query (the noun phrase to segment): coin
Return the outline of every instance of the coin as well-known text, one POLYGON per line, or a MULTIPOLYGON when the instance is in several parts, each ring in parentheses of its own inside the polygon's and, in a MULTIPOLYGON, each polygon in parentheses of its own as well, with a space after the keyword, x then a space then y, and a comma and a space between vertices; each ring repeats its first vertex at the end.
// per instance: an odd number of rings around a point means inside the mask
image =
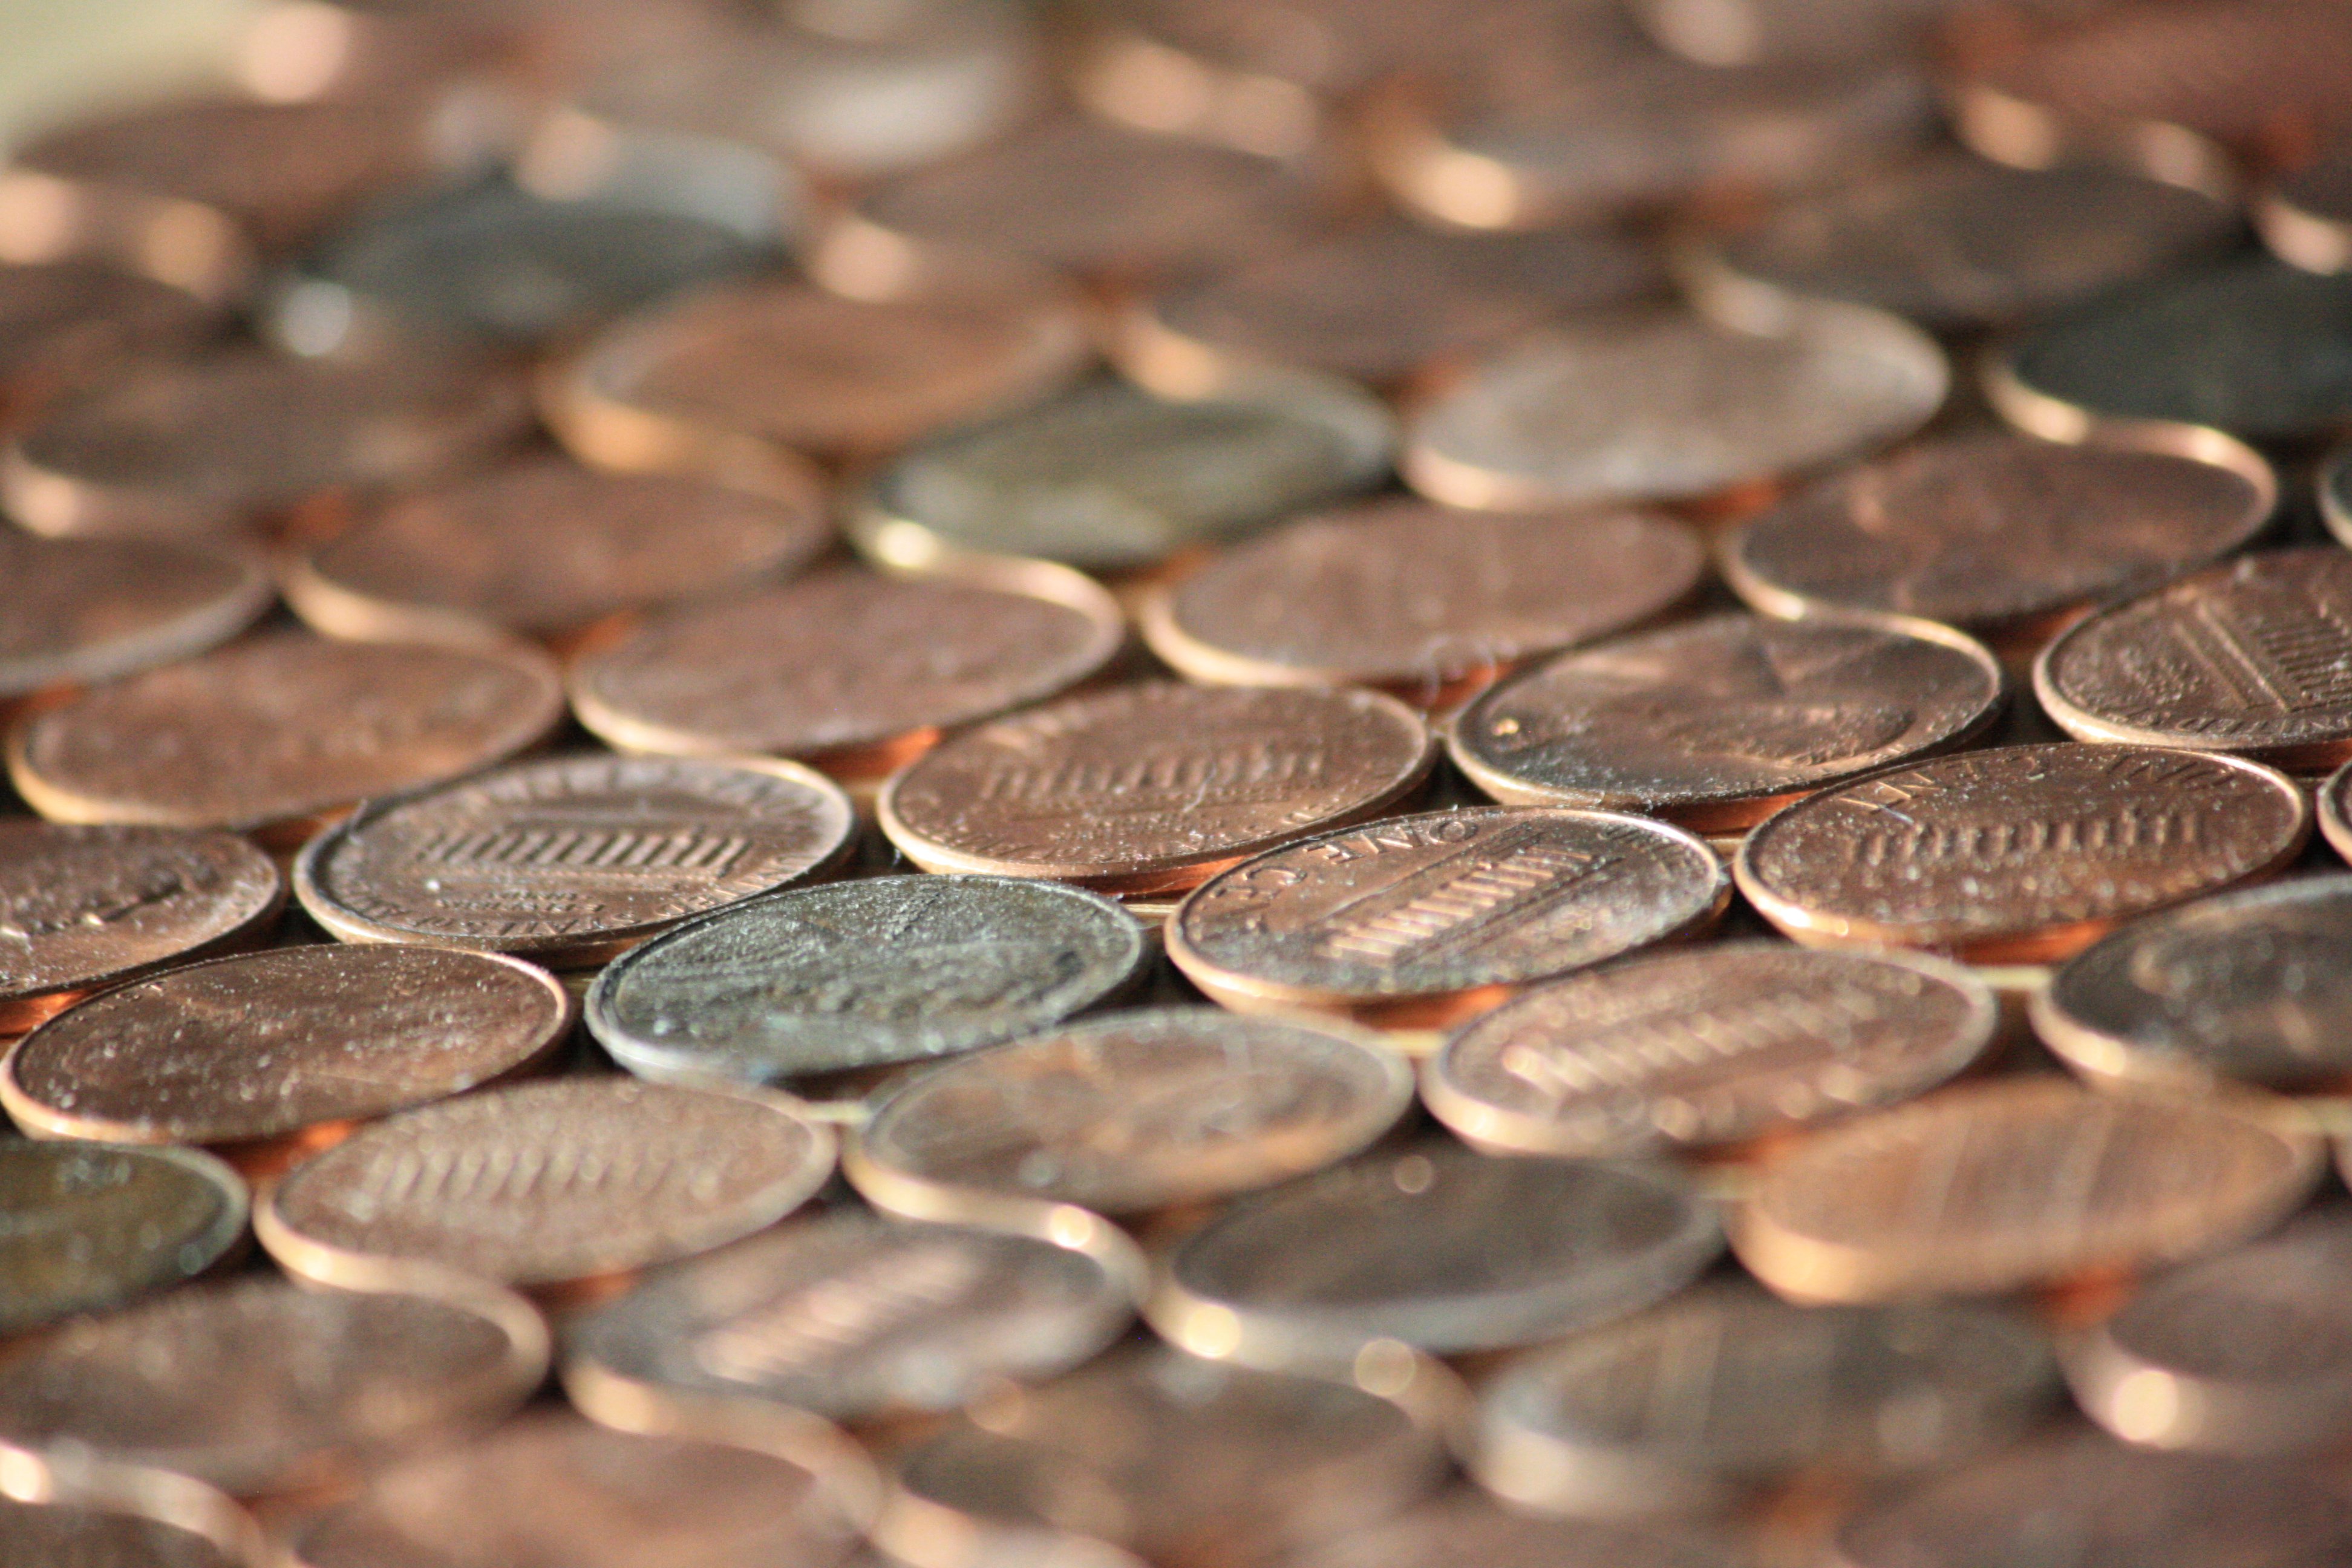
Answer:
POLYGON ((1349 1366, 1365 1347, 1390 1339, 1441 1354, 1525 1344, 1589 1329, 1670 1296, 1705 1269, 1723 1248, 1723 1233, 1713 1205, 1671 1167, 1485 1156, 1433 1142, 1408 1152, 1370 1155, 1236 1205, 1178 1244, 1144 1312, 1163 1338, 1193 1352, 1262 1366, 1349 1366))
POLYGON ((252 8, 237 34, 229 62, 238 87, 264 102, 364 101, 396 96, 419 85, 470 80, 485 73, 499 78, 513 73, 526 47, 527 7, 456 7, 439 5, 388 6, 370 0, 267 0, 252 8))
POLYGON ((2352 540, 2352 445, 2329 454, 2321 463, 2318 484, 2321 514, 2329 531, 2342 542, 2352 540))
POLYGON ((477 651, 412 645, 341 643, 278 631, 79 694, 67 703, 22 718, 7 737, 9 775, 26 802, 54 820, 258 828, 300 825, 368 797, 457 776, 499 761, 539 742, 562 715, 561 682, 546 657, 514 646, 477 651))
POLYGON ((1155 653, 1195 680, 1278 685, 1363 683, 1441 705, 1450 694, 1530 657, 1627 629, 1687 599, 1706 572, 1705 553, 1689 530, 1667 519, 1636 511, 1525 517, 1460 512, 1410 500, 1387 499, 1295 520, 1254 541, 1226 548, 1179 583, 1150 587, 1139 601, 1138 622, 1155 653))
MULTIPOLYGON (((219 304, 173 281, 88 259, 17 260, 0 263, 0 407, 15 416, 68 388, 106 377, 131 362, 182 353, 211 335, 219 323, 219 304)), ((0 179, 0 232, 6 224, 5 179, 0 179)))
POLYGON ((200 654, 235 636, 268 610, 274 595, 268 576, 257 561, 241 554, 163 541, 44 540, 10 531, 0 534, 0 574, 9 590, 0 607, 0 700, 60 685, 111 679, 200 654))
POLYGON ((2275 180, 2258 195, 2252 212, 2256 226, 2273 254, 2294 265, 2317 273, 2352 271, 2352 142, 2339 142, 2317 157, 2275 180))
POLYGON ((1466 1487, 1401 1514, 1318 1546, 1297 1559, 1302 1568, 1727 1568, 1742 1560, 1737 1550, 1701 1532, 1530 1517, 1504 1509, 1466 1487))
POLYGON ((1904 55, 1917 50, 1941 16, 1955 7, 1955 0, 1636 0, 1630 9, 1645 32, 1660 45, 1702 65, 1730 66, 1771 61, 1855 60, 1904 55))
POLYGON ((0 1556, 12 1563, 91 1568, 266 1568, 275 1561, 261 1530, 250 1516, 220 1492, 191 1479, 161 1471, 102 1463, 74 1452, 37 1453, 10 1447, 0 1450, 0 1556))
POLYGON ((1257 852, 1315 831, 1375 816, 1411 795, 1428 775, 1435 748, 1422 720, 1396 700, 1355 689, 1198 688, 1152 682, 1070 698, 975 728, 929 751, 890 778, 878 801, 879 822, 893 843, 924 869, 1050 877, 1124 894, 1183 889, 1257 852))
POLYGON ((2317 797, 2317 817, 2323 836, 2340 857, 2352 861, 2352 763, 2327 778, 2319 787, 2317 797))
POLYGON ((1039 562, 956 582, 905 580, 850 570, 826 570, 794 584, 698 603, 644 621, 619 641, 578 658, 569 670, 572 704, 583 723, 618 750, 680 754, 780 754, 806 758, 841 777, 881 774, 925 750, 947 731, 1056 695, 1100 672, 1125 646, 1125 620, 1109 596, 1079 574, 1039 562))
POLYGON ((1979 963, 2054 962, 2085 947, 2119 921, 2271 874, 2292 860, 2308 837, 2309 807, 2295 784, 2273 770, 2240 759, 2148 747, 2043 744, 2005 747, 1931 761, 1813 795, 1754 830, 1733 864, 1741 893, 1774 925, 1808 946, 1888 945, 1935 948, 1979 963))
POLYGON ((1446 504, 1517 510, 1590 505, 1612 500, 1692 500, 1853 456, 1916 431, 1943 403, 1949 373, 1934 342, 1897 318, 1850 305, 1808 302, 1790 310, 1785 330, 1767 334, 1728 331, 1681 311, 1660 311, 1554 327, 1495 353, 1421 409, 1409 424, 1400 470, 1415 490, 1446 504))
POLYGON ((1733 1142, 1794 1124, 1815 1122, 1910 1099, 1969 1068, 1990 1046, 2000 1022, 1999 1004, 1986 984, 1965 967, 1919 954, 1820 952, 1749 941, 1654 955, 1537 988, 1459 1029, 1423 1068, 1422 1094, 1432 1113, 1471 1144, 1490 1152, 1607 1157, 1733 1142))
POLYGON ((1636 810, 1708 830, 1747 827, 1794 797, 1892 764, 1962 744, 1990 724, 2002 705, 2005 683, 1994 657, 1964 636, 1930 623, 1853 620, 1785 623, 1726 614, 1566 653, 1497 683, 1455 716, 1448 746, 1457 766, 1484 792, 1506 802, 1636 810))
POLYGON ((361 1288, 395 1287, 424 1263, 506 1283, 547 1285, 600 1278, 714 1248, 772 1224, 809 1198, 832 1172, 834 1139, 781 1099, 709 1093, 604 1078, 571 1078, 472 1094, 406 1112, 367 1129, 290 1172, 268 1194, 256 1216, 257 1235, 289 1271, 325 1283, 361 1288))
POLYGON ((1687 832, 1639 817, 1542 807, 1436 811, 1339 830, 1269 851, 1214 877, 1189 894, 1165 926, 1168 956, 1210 997, 1243 1012, 1306 1007, 1350 1015, 1367 1022, 1423 1024, 1486 1010, 1518 986, 1705 930, 1729 902, 1729 875, 1713 851, 1687 832))
POLYGON ((590 1028, 604 1049, 633 1072, 657 1080, 699 1078, 772 1083, 954 1055, 1044 1030, 1133 986, 1150 957, 1141 927, 1108 899, 1063 885, 1007 878, 923 875, 851 879, 748 901, 692 921, 627 953, 601 974, 586 1003, 590 1028))
POLYGON ((2221 1248, 2268 1228, 2302 1202, 2318 1177, 2322 1152, 2314 1133, 2283 1104, 2251 1094, 2208 1100, 2091 1094, 2066 1081, 2040 1076, 1966 1086, 1818 1134, 1765 1161, 1730 1229, 1740 1261, 1780 1295, 1801 1301, 1873 1301, 1939 1294, 1991 1294, 2071 1276, 2169 1263, 2221 1248))
POLYGON ((131 1300, 194 1278, 221 1260, 244 1237, 247 1210, 247 1187, 230 1168, 211 1155, 184 1148, 148 1149, 0 1139, 0 1334, 18 1334, 79 1313, 116 1310, 131 1300))
POLYGON ((1160 1209, 1281 1182, 1355 1152, 1390 1128, 1412 1100, 1411 1068, 1374 1037, 1330 1026, 1239 1016, 1202 1006, 1124 1012, 958 1058, 908 1081, 884 1099, 845 1157, 845 1173, 877 1205, 914 1218, 981 1221, 1013 1204, 1070 1204, 1116 1215, 1160 1209))

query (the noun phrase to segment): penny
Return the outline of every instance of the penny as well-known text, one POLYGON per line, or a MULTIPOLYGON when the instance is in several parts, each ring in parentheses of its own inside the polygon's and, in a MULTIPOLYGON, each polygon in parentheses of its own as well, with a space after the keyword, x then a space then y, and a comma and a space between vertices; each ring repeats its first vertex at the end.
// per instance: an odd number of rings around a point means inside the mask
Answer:
POLYGON ((1777 622, 1728 614, 1629 637, 1558 657, 1493 686, 1456 716, 1448 742, 1455 764, 1484 792, 1506 802, 1641 811, 1710 831, 1750 826, 1797 795, 1968 742, 1993 721, 2002 704, 2005 684, 1994 657, 1964 636, 1922 621, 1777 622))
POLYGON ((1177 583, 1148 589, 1138 609, 1142 633, 1160 658, 1195 680, 1276 685, 1362 683, 1442 703, 1446 695, 1531 657, 1626 629, 1684 602, 1706 572, 1705 553, 1691 531, 1664 518, 1635 511, 1520 517, 1460 512, 1409 500, 1387 499, 1298 519, 1253 541, 1227 548, 1177 583))
POLYGON ((1742 1560, 1734 1549, 1700 1532, 1572 1520, 1540 1519, 1507 1510, 1466 1487, 1379 1523, 1349 1533, 1300 1555, 1301 1568, 1727 1568, 1742 1560))
POLYGON ((1654 955, 1538 987, 1461 1028, 1423 1068, 1422 1095, 1433 1113, 1472 1145, 1496 1152, 1608 1157, 1728 1143, 1908 1100, 1966 1069, 1988 1048, 2000 1022, 1998 1002, 1984 982, 1962 966, 1918 954, 1819 952, 1750 941, 1654 955))
POLYGON ((2051 962, 2082 950, 2118 922, 2271 874, 2292 860, 2306 840, 2310 811, 2299 789, 2281 773, 2239 759, 2148 747, 2043 744, 2000 748, 1936 760, 1813 795, 1751 832, 1733 865, 1740 890, 1768 921, 1808 946, 1891 945, 1939 949, 1978 963, 2051 962))
POLYGON ((906 580, 851 570, 828 570, 793 584, 690 605, 643 621, 621 640, 575 659, 569 671, 572 706, 583 724, 618 750, 678 754, 777 754, 805 758, 842 777, 880 774, 925 750, 947 731, 1058 694, 1102 671, 1125 645, 1125 620, 1110 597, 1076 573, 1034 562, 966 581, 906 580))
POLYGON ((9 1139, 0 1144, 0 1334, 18 1334, 79 1313, 114 1311, 133 1300, 194 1278, 222 1259, 244 1237, 248 1198, 243 1181, 215 1157, 192 1149, 110 1147, 9 1139))
POLYGON ((1006 878, 923 875, 849 879, 746 902, 692 921, 627 953, 600 974, 585 1005, 590 1029, 614 1058, 646 1079, 779 1082, 950 1056, 1043 1031, 1135 985, 1150 956, 1139 924, 1105 897, 1057 884, 1006 878))
POLYGON ((20 721, 8 736, 9 775, 26 802, 53 820, 254 828, 302 824, 365 798, 461 775, 511 755, 540 741, 562 715, 561 683, 546 657, 517 647, 475 651, 413 645, 337 643, 293 633, 271 633, 87 692, 20 721))
POLYGON ((2252 215, 2265 244, 2282 259, 2316 273, 2352 271, 2352 142, 2340 142, 2321 155, 2282 176, 2257 195, 2252 215))
POLYGON ((2242 1094, 2213 1100, 2093 1094, 2061 1079, 2039 1076, 1966 1086, 1818 1134, 1763 1162, 1730 1230, 1740 1261, 1780 1295, 1800 1301, 1865 1302, 1937 1294, 1991 1294, 2072 1276, 2170 1263, 2224 1247, 2267 1229, 2301 1203, 2318 1177, 2322 1152, 2315 1136, 2281 1103, 2242 1094))
POLYGON ((374 949, 320 944, 287 947, 171 969, 94 996, 34 1030, 0 1060, 0 1106, 35 1135, 127 1142, 223 1144, 280 1138, 324 1126, 366 1121, 500 1079, 539 1063, 567 1037, 575 1016, 571 999, 554 977, 517 961, 435 949, 374 949))
POLYGON ((161 541, 44 540, 10 531, 0 534, 0 574, 9 585, 0 607, 0 700, 52 687, 111 679, 200 654, 236 635, 268 610, 275 593, 259 562, 241 554, 161 541))
POLYGON ((1931 26, 1954 7, 1955 0, 1636 0, 1631 11, 1646 33, 1661 46, 1700 64, 1722 67, 1773 61, 1857 60, 1913 53, 1927 40, 1931 26))
POLYGON ((266 0, 253 8, 238 31, 230 60, 234 79, 249 95, 267 102, 357 101, 395 97, 417 85, 467 81, 482 74, 505 75, 518 63, 512 57, 524 48, 523 15, 509 7, 478 8, 467 13, 442 5, 386 6, 373 0, 266 0))
POLYGON ((1609 500, 1696 499, 1848 458, 1912 433, 1933 415, 1945 397, 1949 372, 1934 342, 1897 318, 1858 307, 1809 302, 1790 310, 1785 330, 1769 333, 1734 331, 1675 310, 1551 327, 1489 357, 1423 407, 1409 425, 1400 470, 1415 490, 1446 504, 1521 511, 1590 505, 1609 500))
POLYGON ((923 570, 971 555, 1045 558, 1097 573, 1150 566, 1181 550, 1242 535, 1284 516, 1372 488, 1387 476, 1394 426, 1383 406, 1346 383, 1270 374, 1244 380, 1199 400, 1164 401, 1107 381, 1090 384, 1051 403, 975 429, 946 435, 911 449, 876 476, 851 526, 861 551, 887 564, 923 570))
POLYGON ((534 1309, 517 1296, 467 1282, 451 1282, 433 1293, 310 1291, 265 1277, 183 1290, 122 1313, 73 1322, 0 1366, 0 1440, 33 1446, 78 1444, 104 1458, 188 1474, 237 1496, 279 1493, 325 1483, 364 1463, 494 1422, 520 1404, 546 1372, 548 1335, 534 1309))
POLYGON ((813 1195, 833 1169, 834 1139, 780 1099, 698 1092, 604 1078, 572 1078, 476 1093, 406 1112, 367 1129, 293 1170, 270 1191, 256 1216, 257 1235, 289 1271, 321 1282, 364 1289, 395 1286, 423 1263, 505 1283, 548 1285, 595 1279, 711 1249, 771 1225, 813 1195))
POLYGON ((2036 1329, 2020 1315, 1966 1304, 1926 1304, 1880 1308, 1794 1308, 1746 1287, 1707 1289, 1628 1321, 1513 1361, 1481 1393, 1476 1470, 1481 1485, 1515 1506, 1553 1513, 1710 1512, 1748 1502, 1757 1489, 1807 1472, 1859 1478, 1937 1468, 2003 1444, 2043 1414, 2057 1380, 2051 1354, 2036 1329))
POLYGON ((924 869, 1049 877, 1123 894, 1185 889, 1251 855, 1316 831, 1376 816, 1411 795, 1428 775, 1435 748, 1422 720, 1396 700, 1354 689, 1198 688, 1152 682, 1073 697, 975 728, 934 748, 891 777, 878 801, 878 819, 893 844, 924 869))
POLYGON ((1195 1006, 1122 1013, 959 1058, 908 1081, 884 1099, 845 1157, 845 1174, 877 1205, 919 1219, 980 1219, 1016 1200, 1034 1205, 1070 1204, 1116 1215, 1160 1209, 1281 1182, 1357 1152, 1393 1124, 1412 1100, 1411 1068, 1374 1037, 1195 1006))
MULTIPOLYGON (((12 414, 35 406, 63 390, 100 379, 138 360, 175 356, 209 337, 219 325, 219 306, 188 287, 91 259, 12 260, 0 264, 0 405, 12 414)), ((5 225, 5 187, 0 187, 0 225, 5 225)))
POLYGON ((1516 987, 1702 931, 1721 914, 1731 894, 1727 871, 1710 848, 1686 832, 1639 817, 1546 807, 1434 811, 1338 830, 1267 852, 1213 878, 1187 896, 1165 926, 1168 956, 1210 997, 1239 1011, 1331 1010, 1373 1022, 1442 1020, 1490 1007, 1516 987))
POLYGON ((76 1453, 42 1453, 9 1448, 0 1470, 0 1555, 9 1562, 88 1568, 265 1568, 275 1560, 260 1527, 226 1496, 187 1477, 100 1462, 76 1453))
POLYGON ((2340 857, 2352 861, 2352 763, 2347 764, 2327 778, 2320 786, 2317 796, 2317 818, 2323 836, 2340 857))

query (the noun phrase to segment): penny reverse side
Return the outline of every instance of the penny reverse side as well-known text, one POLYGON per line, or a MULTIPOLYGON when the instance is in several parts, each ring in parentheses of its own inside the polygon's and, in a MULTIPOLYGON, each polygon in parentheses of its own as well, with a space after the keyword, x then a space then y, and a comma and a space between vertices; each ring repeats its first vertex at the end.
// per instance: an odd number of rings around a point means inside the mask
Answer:
POLYGON ((223 1162, 194 1149, 114 1147, 11 1139, 0 1142, 0 1334, 16 1334, 79 1313, 113 1311, 140 1297, 194 1278, 220 1260, 244 1236, 248 1203, 245 1183, 223 1162))
POLYGON ((11 531, 0 535, 0 576, 9 586, 0 608, 0 700, 53 686, 109 680, 199 654, 234 637, 266 611, 274 595, 268 574, 255 559, 186 544, 130 540, 45 540, 11 531))

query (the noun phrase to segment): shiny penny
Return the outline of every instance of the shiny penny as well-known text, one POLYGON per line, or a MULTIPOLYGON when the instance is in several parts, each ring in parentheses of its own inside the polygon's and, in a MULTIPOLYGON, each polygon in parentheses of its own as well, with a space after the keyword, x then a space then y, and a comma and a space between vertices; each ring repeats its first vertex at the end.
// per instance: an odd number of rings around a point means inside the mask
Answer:
POLYGON ((37 1454, 10 1447, 5 1472, 0 1472, 0 1554, 10 1562, 78 1568, 269 1568, 271 1556, 261 1527, 225 1494, 189 1478, 155 1470, 110 1464, 67 1453, 37 1454))
POLYGON ((260 563, 246 556, 174 542, 123 540, 45 540, 10 531, 0 536, 0 576, 9 586, 0 608, 0 699, 54 686, 109 680, 203 653, 235 636, 267 611, 275 595, 260 563))
POLYGON ((190 288, 94 260, 69 258, 0 264, 0 404, 13 409, 36 405, 58 391, 104 377, 137 359, 174 356, 210 336, 220 321, 217 305, 190 288))
POLYGON ((10 1139, 0 1142, 0 1334, 16 1334, 80 1313, 114 1311, 141 1297, 197 1277, 223 1258, 245 1236, 247 1189, 233 1170, 211 1155, 191 1149, 113 1147, 10 1139))
POLYGON ((1700 1531, 1536 1517, 1506 1510, 1474 1489, 1463 1488, 1394 1517, 1310 1548, 1296 1560, 1302 1568, 1729 1568, 1741 1560, 1734 1548, 1700 1531))
POLYGON ((2317 157, 2279 178, 2259 195, 2253 211, 2254 221, 2273 255, 2315 273, 2352 271, 2352 142, 2340 142, 2317 157))

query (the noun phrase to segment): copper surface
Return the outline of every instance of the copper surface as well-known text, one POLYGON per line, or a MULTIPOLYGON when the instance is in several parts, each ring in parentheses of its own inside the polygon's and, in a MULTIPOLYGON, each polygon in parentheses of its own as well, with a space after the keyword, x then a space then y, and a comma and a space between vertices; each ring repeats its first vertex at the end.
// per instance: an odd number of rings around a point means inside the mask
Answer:
POLYGON ((161 541, 41 540, 11 531, 0 534, 0 576, 9 590, 0 604, 0 697, 26 694, 58 685, 108 680, 200 654, 236 635, 266 611, 274 598, 269 578, 259 561, 242 552, 161 541))
MULTIPOLYGON (((103 377, 137 360, 173 356, 201 342, 218 327, 217 306, 187 289, 162 279, 83 259, 20 261, 0 246, 0 407, 14 417, 62 391, 103 377)), ((5 225, 5 186, 0 186, 0 226, 5 225)))

